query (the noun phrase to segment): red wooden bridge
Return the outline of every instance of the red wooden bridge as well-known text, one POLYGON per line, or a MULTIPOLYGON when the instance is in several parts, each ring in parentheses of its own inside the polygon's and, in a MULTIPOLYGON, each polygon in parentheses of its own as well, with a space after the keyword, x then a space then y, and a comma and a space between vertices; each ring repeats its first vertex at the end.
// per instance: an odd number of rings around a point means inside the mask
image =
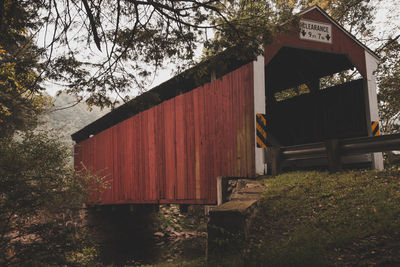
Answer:
MULTIPOLYGON (((201 86, 197 86, 194 77, 198 66, 166 82, 120 107, 72 135, 75 142, 75 168, 80 170, 84 166, 106 177, 111 181, 111 189, 97 195, 101 204, 139 204, 144 203, 215 204, 217 200, 216 181, 217 176, 232 177, 253 177, 266 173, 266 160, 263 149, 256 147, 256 113, 267 114, 268 141, 286 145, 291 145, 324 140, 328 138, 354 137, 371 135, 370 122, 378 120, 375 79, 373 75, 377 62, 377 56, 347 32, 322 10, 315 6, 301 13, 300 26, 287 33, 276 35, 273 43, 265 47, 265 54, 254 60, 240 61, 229 58, 229 69, 221 73, 217 66, 209 66, 210 72, 201 86), (321 78, 353 68, 359 71, 360 79, 324 89, 320 88, 321 78), (294 87, 295 97, 278 101, 277 95, 294 87), (323 32, 325 37, 320 39, 318 31, 323 32), (299 94, 299 87, 307 89, 299 94), (155 94, 159 100, 152 100, 155 94)), ((380 154, 370 154, 350 160, 371 164, 376 168, 381 168, 382 159, 380 154)), ((224 60, 222 53, 219 57, 224 60)))

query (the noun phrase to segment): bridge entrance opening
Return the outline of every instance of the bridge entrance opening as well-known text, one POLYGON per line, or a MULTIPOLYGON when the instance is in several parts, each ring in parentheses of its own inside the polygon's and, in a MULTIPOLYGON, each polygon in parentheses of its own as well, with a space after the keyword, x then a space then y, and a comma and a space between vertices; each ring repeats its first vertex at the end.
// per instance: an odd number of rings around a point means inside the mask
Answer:
POLYGON ((365 103, 364 80, 361 76, 347 55, 341 54, 311 50, 289 47, 282 47, 272 59, 265 68, 266 108, 268 133, 271 144, 284 146, 323 141, 328 139, 363 136, 368 135, 365 103))

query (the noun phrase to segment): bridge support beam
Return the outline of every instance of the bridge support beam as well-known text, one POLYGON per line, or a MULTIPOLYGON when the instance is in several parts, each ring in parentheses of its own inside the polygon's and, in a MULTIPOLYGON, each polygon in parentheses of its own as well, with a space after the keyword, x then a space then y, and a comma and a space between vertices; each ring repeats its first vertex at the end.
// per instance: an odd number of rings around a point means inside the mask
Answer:
MULTIPOLYGON (((371 121, 379 121, 378 105, 377 98, 377 91, 375 71, 376 71, 378 64, 378 60, 365 50, 366 70, 366 85, 364 86, 365 90, 365 100, 367 123, 367 127, 369 135, 372 136, 371 121)), ((381 152, 377 153, 372 153, 372 168, 378 170, 383 170, 384 167, 383 162, 383 157, 381 152)))

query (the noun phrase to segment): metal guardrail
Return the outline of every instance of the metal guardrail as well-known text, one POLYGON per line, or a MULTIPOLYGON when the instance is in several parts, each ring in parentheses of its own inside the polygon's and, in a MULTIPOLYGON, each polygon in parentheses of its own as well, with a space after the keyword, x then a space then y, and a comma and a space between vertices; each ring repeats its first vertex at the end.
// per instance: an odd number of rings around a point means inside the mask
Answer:
POLYGON ((400 134, 393 134, 391 135, 386 135, 367 137, 354 138, 350 139, 345 139, 340 142, 340 148, 343 152, 346 155, 364 153, 381 152, 393 150, 400 150, 400 134))
POLYGON ((328 158, 328 163, 330 171, 336 171, 342 169, 341 156, 361 154, 367 153, 380 152, 395 150, 400 150, 400 134, 392 134, 390 135, 386 135, 339 139, 332 139, 325 142, 312 143, 300 145, 277 147, 273 147, 270 149, 270 153, 272 160, 272 174, 275 175, 280 172, 280 163, 283 161, 292 161, 308 159, 328 158))

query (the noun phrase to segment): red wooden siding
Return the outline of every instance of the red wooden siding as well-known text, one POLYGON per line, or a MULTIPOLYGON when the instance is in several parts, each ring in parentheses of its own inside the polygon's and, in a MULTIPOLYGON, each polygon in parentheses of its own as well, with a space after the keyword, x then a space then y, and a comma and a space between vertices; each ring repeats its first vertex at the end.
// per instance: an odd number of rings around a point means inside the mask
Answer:
POLYGON ((90 169, 105 175, 111 180, 112 188, 99 196, 102 204, 135 203, 170 203, 209 204, 216 203, 216 177, 223 176, 251 177, 255 175, 255 165, 253 64, 249 63, 217 80, 167 101, 134 116, 76 145, 75 150, 75 167, 79 169, 82 163, 90 169))
POLYGON ((322 13, 316 9, 314 9, 302 16, 302 18, 322 22, 332 24, 332 44, 318 42, 305 40, 301 40, 299 37, 299 28, 294 28, 292 32, 278 35, 274 37, 274 42, 271 44, 265 47, 265 65, 267 65, 273 57, 279 50, 283 46, 289 46, 298 48, 311 49, 336 53, 347 54, 362 75, 366 78, 365 57, 365 49, 351 38, 344 32, 336 26, 326 17, 322 13))

